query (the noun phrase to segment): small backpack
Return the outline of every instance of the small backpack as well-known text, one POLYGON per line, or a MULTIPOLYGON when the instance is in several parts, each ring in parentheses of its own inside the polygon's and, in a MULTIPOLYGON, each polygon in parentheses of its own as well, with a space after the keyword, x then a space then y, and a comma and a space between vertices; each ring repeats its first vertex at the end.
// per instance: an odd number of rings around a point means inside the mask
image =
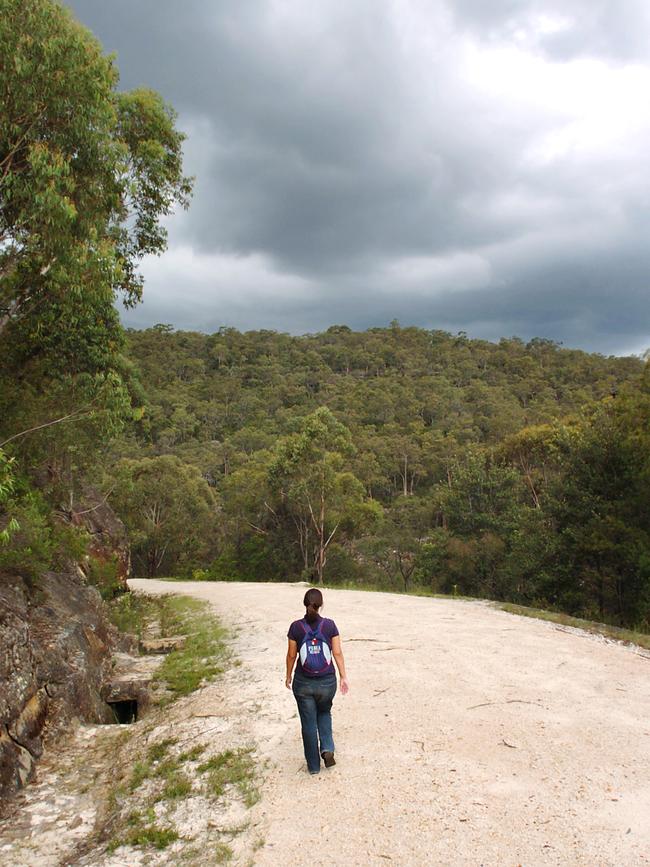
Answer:
POLYGON ((316 675, 321 674, 331 666, 332 653, 328 641, 320 630, 325 621, 323 618, 313 630, 305 620, 300 621, 305 633, 299 651, 300 660, 303 672, 309 675, 316 675))

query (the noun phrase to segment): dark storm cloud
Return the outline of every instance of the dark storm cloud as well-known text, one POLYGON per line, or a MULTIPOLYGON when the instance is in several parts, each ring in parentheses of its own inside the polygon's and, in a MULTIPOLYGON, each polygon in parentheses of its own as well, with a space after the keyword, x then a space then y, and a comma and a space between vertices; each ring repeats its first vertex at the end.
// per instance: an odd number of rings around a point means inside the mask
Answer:
POLYGON ((301 13, 298 21, 270 15, 270 4, 216 4, 195 3, 185 7, 179 21, 156 13, 159 3, 138 3, 133 11, 119 3, 83 5, 87 18, 109 47, 119 45, 120 68, 129 70, 125 85, 151 81, 189 118, 209 118, 200 134, 202 152, 212 151, 212 159, 202 166, 193 209, 182 230, 203 248, 267 252, 284 267, 312 270, 349 268, 356 259, 364 263, 381 252, 425 252, 492 237, 499 227, 476 223, 463 212, 462 192, 500 184, 507 169, 506 156, 494 142, 480 148, 481 129, 448 122, 455 106, 446 104, 449 90, 445 50, 432 59, 421 87, 414 86, 411 62, 386 16, 374 12, 376 4, 330 4, 330 20, 323 25, 314 14, 301 13), (156 28, 156 58, 141 40, 148 27, 156 28), (120 41, 120 20, 129 22, 130 34, 120 41), (157 69, 161 57, 175 59, 157 69))
POLYGON ((71 8, 117 56, 124 87, 151 85, 175 106, 187 133, 187 169, 198 176, 192 209, 170 221, 170 250, 163 261, 147 263, 145 304, 127 320, 138 325, 167 320, 181 327, 215 328, 222 324, 309 332, 338 321, 362 328, 393 319, 496 338, 504 334, 541 335, 604 351, 636 350, 648 342, 646 229, 650 190, 644 166, 650 131, 649 114, 632 103, 650 81, 643 63, 650 28, 643 2, 528 0, 381 3, 374 0, 203 2, 75 0, 71 8))

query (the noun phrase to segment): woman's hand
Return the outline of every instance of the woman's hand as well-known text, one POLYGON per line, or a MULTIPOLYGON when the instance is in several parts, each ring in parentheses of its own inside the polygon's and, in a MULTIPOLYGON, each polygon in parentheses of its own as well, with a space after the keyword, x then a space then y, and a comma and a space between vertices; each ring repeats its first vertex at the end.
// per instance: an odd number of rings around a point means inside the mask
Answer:
POLYGON ((345 695, 348 693, 349 689, 349 683, 346 677, 342 677, 340 681, 340 686, 342 694, 345 695))
POLYGON ((286 688, 290 690, 291 688, 291 677, 287 677, 289 678, 286 678, 285 683, 286 688))

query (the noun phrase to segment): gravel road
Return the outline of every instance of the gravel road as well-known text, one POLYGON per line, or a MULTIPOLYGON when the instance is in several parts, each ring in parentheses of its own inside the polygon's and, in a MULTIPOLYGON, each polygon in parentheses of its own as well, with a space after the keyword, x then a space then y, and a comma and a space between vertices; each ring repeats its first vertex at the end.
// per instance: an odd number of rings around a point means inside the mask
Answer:
POLYGON ((130 586, 149 592, 177 592, 208 600, 225 623, 238 631, 232 645, 242 664, 239 681, 241 713, 255 735, 261 757, 269 759, 257 814, 266 844, 256 853, 255 865, 329 863, 337 867, 357 865, 505 865, 570 865, 626 867, 650 864, 650 653, 540 621, 510 615, 479 602, 408 597, 356 591, 326 590, 324 615, 335 619, 341 634, 351 687, 350 694, 334 699, 336 767, 313 777, 306 773, 293 695, 283 685, 288 622, 302 615, 303 586, 287 584, 179 583, 139 580, 130 586))

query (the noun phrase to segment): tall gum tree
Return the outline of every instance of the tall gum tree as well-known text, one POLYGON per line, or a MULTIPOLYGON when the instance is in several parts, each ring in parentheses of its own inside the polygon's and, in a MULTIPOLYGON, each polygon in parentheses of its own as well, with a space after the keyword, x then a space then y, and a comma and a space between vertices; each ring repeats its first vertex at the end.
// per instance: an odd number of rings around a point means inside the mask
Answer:
POLYGON ((5 369, 8 364, 23 375, 39 356, 48 358, 47 374, 107 370, 121 344, 121 331, 114 303, 119 296, 129 306, 141 298, 142 279, 137 266, 144 255, 161 253, 166 247, 166 232, 160 220, 178 205, 187 206, 192 182, 182 174, 182 134, 175 129, 175 112, 155 92, 145 89, 118 93, 118 74, 112 57, 104 55, 100 44, 64 7, 52 0, 0 0, 0 279, 0 341, 5 369))
POLYGON ((345 465, 355 451, 349 429, 339 422, 328 408, 322 406, 303 420, 299 431, 281 441, 269 468, 270 487, 293 516, 306 566, 312 565, 319 584, 322 584, 327 558, 327 550, 338 532, 344 530, 350 535, 363 526, 368 526, 381 520, 381 507, 376 502, 366 499, 364 486, 345 465))

